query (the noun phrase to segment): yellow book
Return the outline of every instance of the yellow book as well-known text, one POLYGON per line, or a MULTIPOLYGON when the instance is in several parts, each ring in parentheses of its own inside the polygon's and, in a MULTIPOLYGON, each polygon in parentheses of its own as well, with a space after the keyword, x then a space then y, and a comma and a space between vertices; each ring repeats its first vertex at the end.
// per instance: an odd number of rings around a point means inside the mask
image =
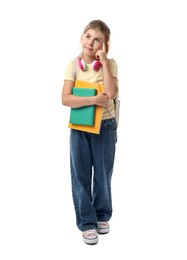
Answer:
MULTIPOLYGON (((102 119, 103 111, 103 107, 101 106, 97 106, 96 104, 95 109, 95 119, 94 124, 93 126, 81 125, 68 123, 68 127, 72 129, 88 132, 96 134, 99 134, 100 132, 101 123, 102 119)), ((104 86, 103 84, 93 83, 86 82, 78 80, 77 81, 76 79, 74 88, 93 88, 97 90, 97 94, 101 92, 104 92, 104 86)))

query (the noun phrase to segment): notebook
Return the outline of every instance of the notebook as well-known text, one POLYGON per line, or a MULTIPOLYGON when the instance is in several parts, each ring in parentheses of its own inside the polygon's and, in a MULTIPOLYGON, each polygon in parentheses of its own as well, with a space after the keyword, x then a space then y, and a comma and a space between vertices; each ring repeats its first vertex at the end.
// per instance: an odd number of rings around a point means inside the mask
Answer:
MULTIPOLYGON (((70 122, 71 124, 82 125, 92 126, 94 125, 95 111, 95 105, 90 105, 92 106, 86 106, 78 108, 71 108, 70 115, 70 122)), ((75 86, 72 90, 72 93, 77 96, 85 96, 83 97, 90 96, 95 96, 96 94, 96 89, 92 88, 75 88, 75 86)))

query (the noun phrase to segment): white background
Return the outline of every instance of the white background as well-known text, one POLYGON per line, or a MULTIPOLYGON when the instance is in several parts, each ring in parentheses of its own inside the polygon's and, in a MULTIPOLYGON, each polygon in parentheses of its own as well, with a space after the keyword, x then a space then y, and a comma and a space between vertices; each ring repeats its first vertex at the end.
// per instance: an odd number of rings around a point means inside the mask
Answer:
POLYGON ((187 259, 187 184, 186 180, 187 170, 187 91, 187 39, 186 35, 187 11, 184 1, 149 0, 113 1, 80 1, 5 0, 0 2, 0 210, 0 259, 40 260, 77 259, 98 259, 117 258, 131 260, 142 259, 146 260, 187 259), (112 183, 114 212, 111 221, 111 234, 99 237, 99 245, 89 246, 82 242, 81 233, 76 226, 71 191, 69 164, 69 130, 67 126, 69 114, 69 109, 61 105, 61 92, 65 67, 68 61, 80 52, 80 39, 83 28, 93 19, 101 19, 107 23, 111 30, 111 48, 108 56, 115 58, 119 67, 120 96, 121 102, 120 121, 114 174, 112 183))

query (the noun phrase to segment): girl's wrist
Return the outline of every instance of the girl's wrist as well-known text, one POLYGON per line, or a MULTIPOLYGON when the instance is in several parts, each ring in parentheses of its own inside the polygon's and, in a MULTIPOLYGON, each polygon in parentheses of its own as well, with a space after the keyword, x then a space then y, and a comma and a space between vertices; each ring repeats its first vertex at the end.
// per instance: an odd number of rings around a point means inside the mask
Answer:
POLYGON ((96 105, 97 101, 96 103, 97 98, 96 97, 98 96, 94 96, 92 97, 91 98, 91 102, 92 104, 90 105, 96 105))
POLYGON ((106 59, 102 60, 102 66, 108 66, 108 61, 109 60, 106 59))

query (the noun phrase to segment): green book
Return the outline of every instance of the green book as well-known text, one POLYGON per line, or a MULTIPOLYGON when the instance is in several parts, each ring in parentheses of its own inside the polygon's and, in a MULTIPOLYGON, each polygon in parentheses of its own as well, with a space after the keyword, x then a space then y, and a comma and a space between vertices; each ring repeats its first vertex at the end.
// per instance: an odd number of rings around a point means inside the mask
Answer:
MULTIPOLYGON (((90 105, 92 106, 86 106, 78 108, 71 108, 70 117, 70 123, 72 124, 85 125, 92 126, 94 125, 95 111, 95 105, 90 105)), ((90 96, 95 96, 96 94, 96 89, 92 88, 84 88, 74 87, 72 90, 72 94, 78 96, 85 96, 83 97, 90 96)))

